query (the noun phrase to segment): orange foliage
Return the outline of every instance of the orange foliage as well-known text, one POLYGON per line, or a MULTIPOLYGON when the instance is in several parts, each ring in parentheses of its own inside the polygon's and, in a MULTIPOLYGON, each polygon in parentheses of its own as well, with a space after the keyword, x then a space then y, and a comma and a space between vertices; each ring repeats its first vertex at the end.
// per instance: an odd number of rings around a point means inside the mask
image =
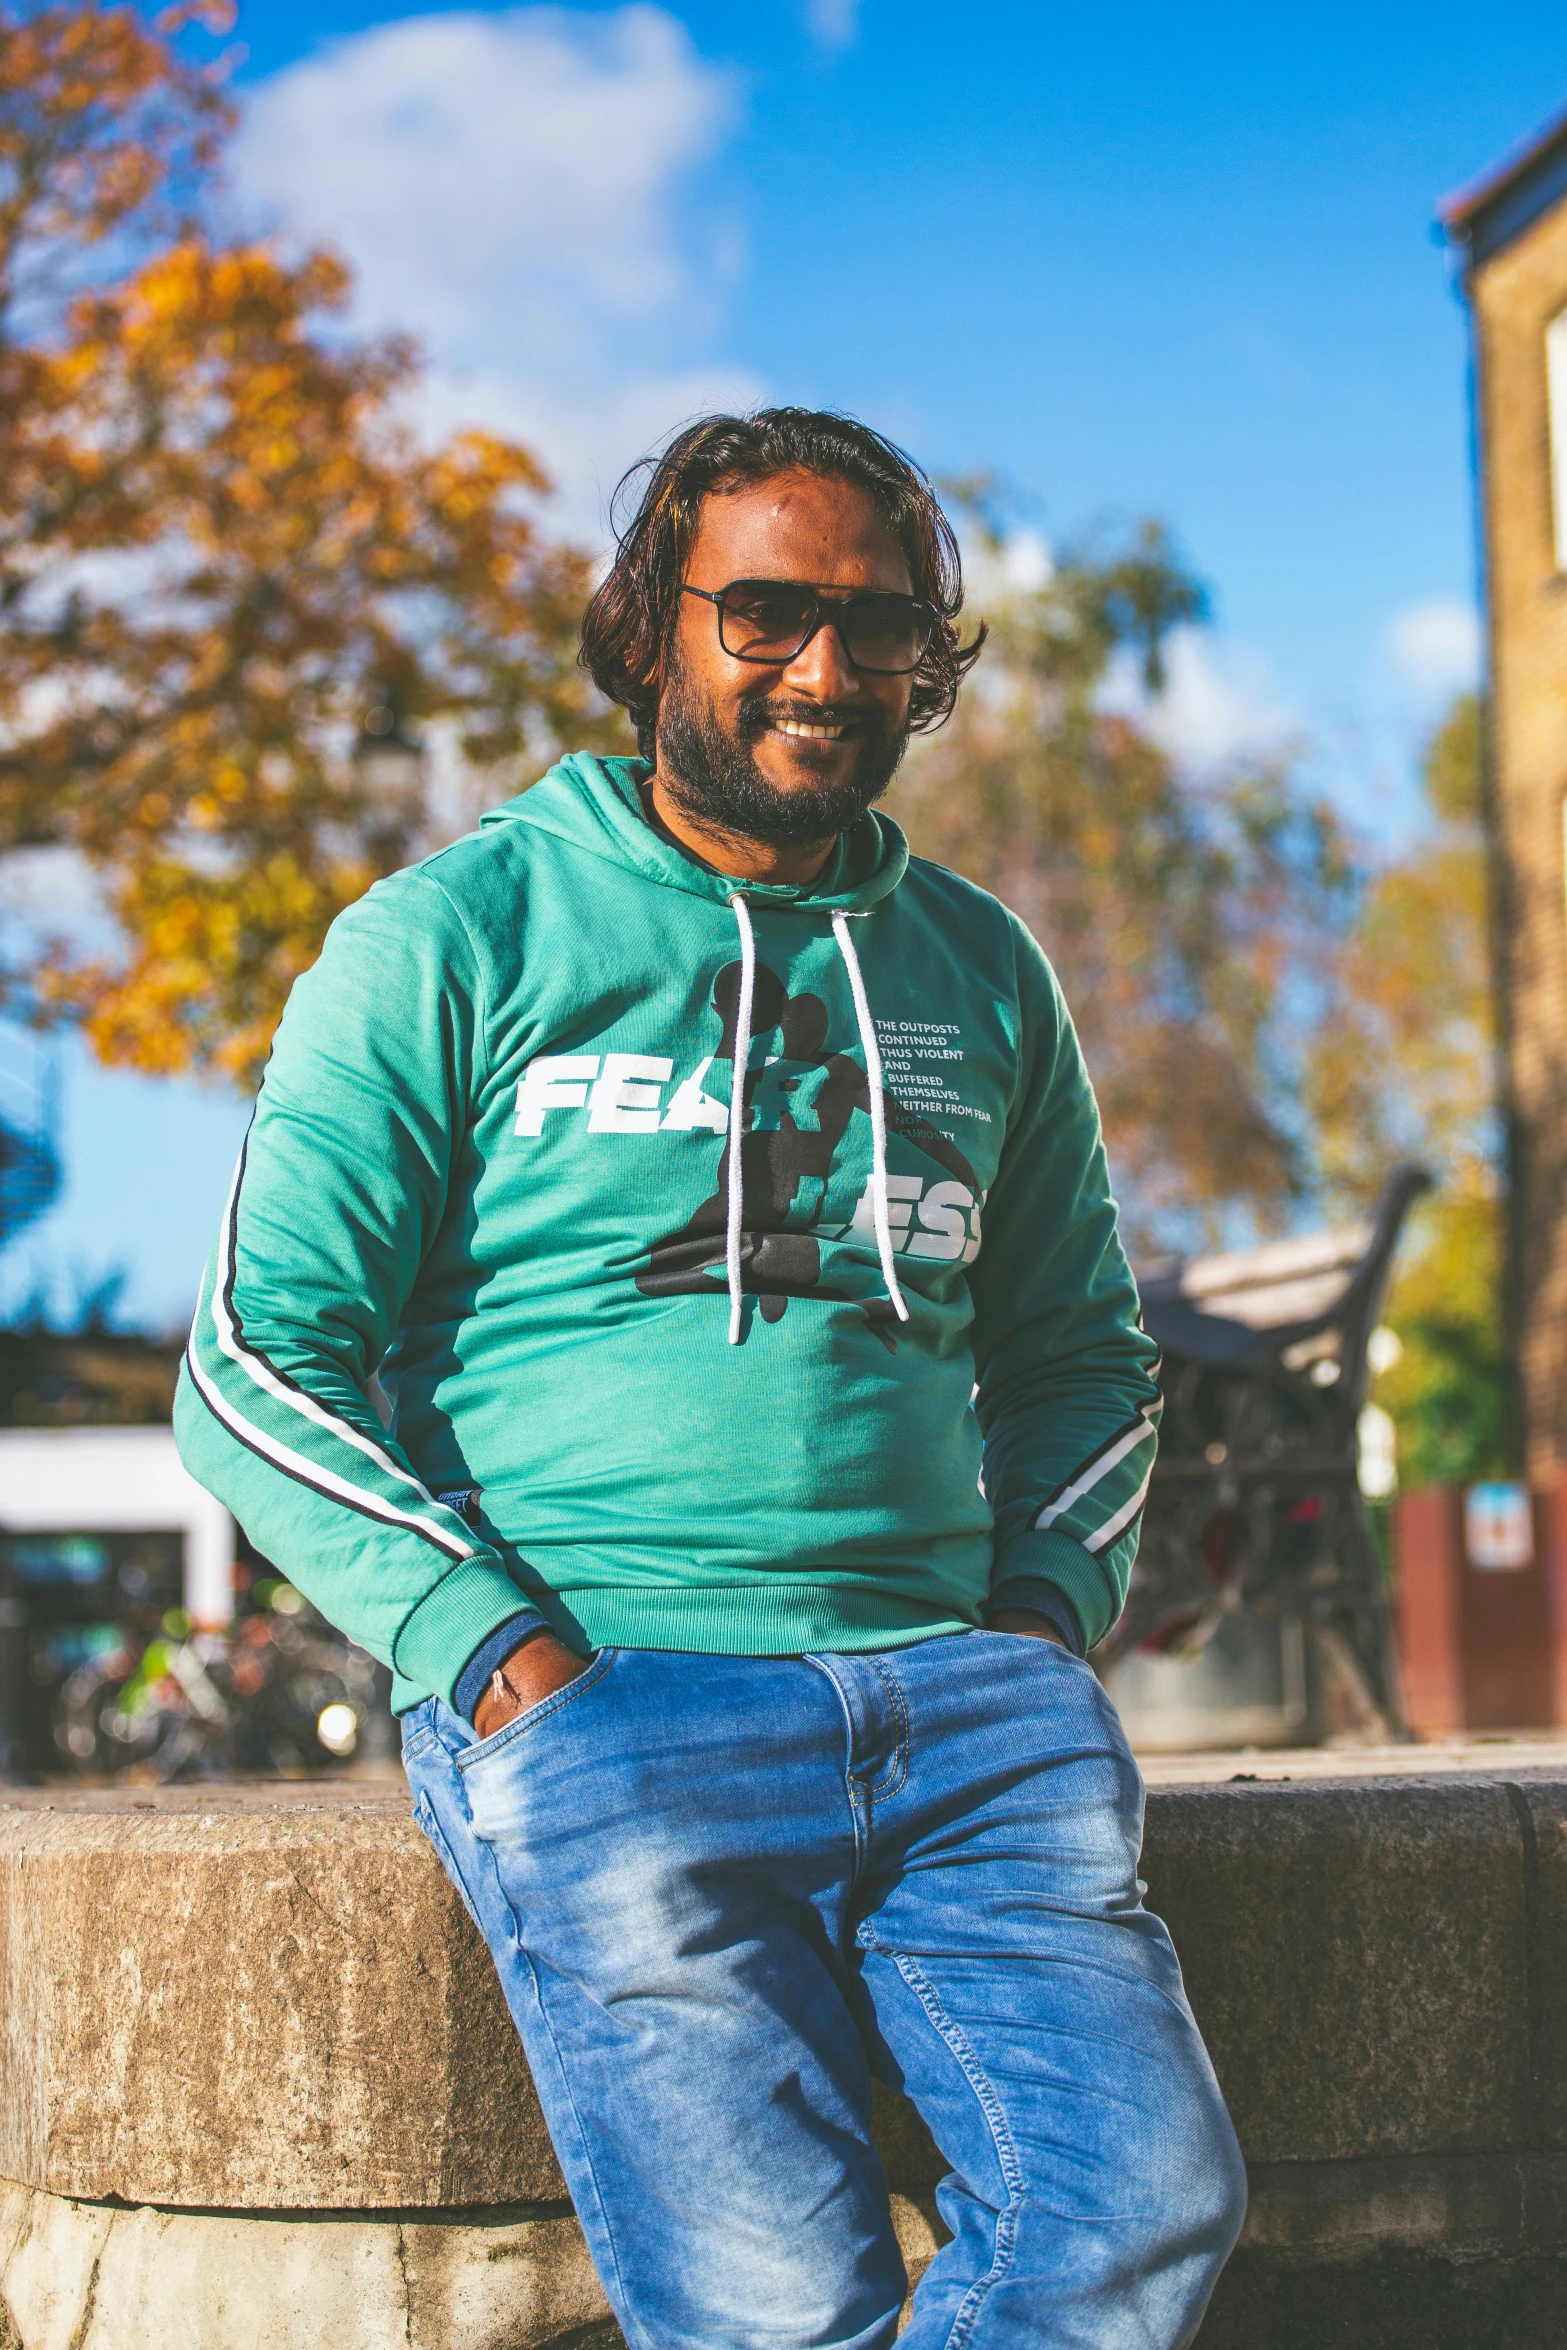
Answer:
MULTIPOLYGON (((205 1066, 251 1082, 287 994, 339 910, 421 846, 428 818, 420 790, 390 789, 375 763, 354 756, 368 712, 438 736, 500 798, 530 778, 562 735, 587 742, 613 733, 615 722, 591 706, 573 655, 587 561, 542 538, 529 507, 548 486, 528 452, 486 433, 467 433, 432 451, 406 420, 418 359, 406 340, 357 340, 338 322, 350 289, 342 264, 320 252, 291 263, 264 246, 216 248, 192 225, 173 242, 149 232, 139 264, 120 280, 78 291, 34 337, 0 346, 6 394, 0 427, 0 846, 72 846, 99 872, 123 951, 84 959, 58 945, 33 980, 39 995, 78 1013, 101 1058, 159 1072, 205 1066)), ((34 211, 9 231, 11 255, 59 238, 74 204, 81 242, 149 223, 178 171, 200 173, 223 117, 216 89, 129 11, 62 7, 20 22, 0 14, 0 166, 12 117, 30 121, 34 211), (67 70, 85 48, 95 73, 67 70)))
POLYGON ((1337 950, 1332 969, 1332 1016, 1322 1023, 1310 1063, 1310 1097, 1325 1175, 1338 1191, 1368 1201, 1400 1158, 1420 1158, 1444 1181, 1481 1194, 1495 1189, 1496 1052, 1487 931, 1487 874, 1480 801, 1482 710, 1475 696, 1464 696, 1430 743, 1424 776, 1430 821, 1417 839, 1371 878, 1357 924, 1337 950))

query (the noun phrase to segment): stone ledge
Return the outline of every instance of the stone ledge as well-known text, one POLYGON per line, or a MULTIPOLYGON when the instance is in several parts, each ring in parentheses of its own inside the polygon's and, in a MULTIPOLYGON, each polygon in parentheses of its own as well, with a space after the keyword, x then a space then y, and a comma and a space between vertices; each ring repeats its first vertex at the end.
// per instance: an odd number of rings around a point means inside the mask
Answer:
POLYGON ((558 2198, 564 2188, 488 1956, 401 1799, 324 1795, 316 1804, 70 1809, 17 1805, 0 1814, 0 2175, 61 2197, 242 2208, 486 2205, 558 2198))
MULTIPOLYGON (((0 2350, 119 2350, 156 2343, 159 2350, 613 2350, 624 2350, 571 2208, 451 2214, 198 2212, 72 2201, 0 2182, 0 2350)), ((893 2218, 913 2284, 945 2235, 928 2201, 894 2196, 893 2218)))
POLYGON ((1241 2247, 1227 2265, 1197 2339, 1196 2350, 1558 2350, 1567 2337, 1567 2258, 1465 2261, 1431 2252, 1390 2250, 1356 2263, 1285 2264, 1241 2247))
POLYGON ((1564 2142, 1562 2132, 1567 2049, 1567 1976, 1547 1962, 1541 1936, 1547 1900, 1567 1911, 1567 1782, 1448 1778, 1233 1786, 1150 1791, 1144 1866, 1151 1906, 1167 1919, 1249 2162, 1314 2162, 1435 2153, 1486 2153, 1564 2142))
MULTIPOLYGON (((0 2311, 0 2350, 434 2350, 612 2350, 619 2343, 568 2204, 486 1952, 398 1795, 337 1787, 20 1797, 0 1809, 0 2179, 0 2311)), ((1253 2214, 1202 2331, 1200 2350, 1320 2350, 1336 2341, 1393 2350, 1545 2349, 1567 2333, 1567 1994, 1567 1777, 1516 1775, 1162 1789, 1150 1795, 1146 1866, 1152 1902, 1169 1920, 1252 2167, 1253 2214)), ((941 2235, 929 2192, 943 2163, 911 2108, 879 2095, 875 2124, 911 2269, 922 2267, 941 2235)))
MULTIPOLYGON (((216 2214, 233 2211, 389 2214, 551 2205, 564 2190, 486 1951, 408 1814, 406 1797, 333 1787, 16 1797, 0 1810, 0 2175, 57 2198, 216 2214)), ((1260 2191, 1250 2243, 1261 2257, 1355 2257, 1343 2245, 1547 2244, 1562 2199, 1552 2154, 1567 2150, 1567 1976, 1555 1960, 1567 1940, 1567 1778, 1537 1775, 1168 1788, 1150 1794, 1145 1866, 1152 1904, 1168 1918, 1260 2191)), ((882 2097, 875 2126, 893 2185, 910 2196, 929 2193, 942 2161, 909 2108, 882 2097)))

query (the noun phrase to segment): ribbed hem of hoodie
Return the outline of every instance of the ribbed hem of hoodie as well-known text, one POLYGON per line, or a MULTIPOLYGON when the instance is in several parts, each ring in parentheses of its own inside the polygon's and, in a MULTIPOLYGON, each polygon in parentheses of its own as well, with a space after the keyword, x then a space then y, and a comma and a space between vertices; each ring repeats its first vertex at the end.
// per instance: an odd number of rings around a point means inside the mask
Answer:
MULTIPOLYGON (((398 1682, 425 1693, 437 1692, 458 1711, 455 1689, 470 1660, 491 1634, 530 1605, 495 1554, 484 1552, 454 1566, 406 1618, 396 1640, 393 1660, 398 1682)), ((394 1691, 394 1707, 401 1696, 401 1687, 394 1691)))
POLYGON ((975 1629, 975 1617, 889 1593, 815 1582, 799 1584, 779 1580, 754 1589, 682 1587, 656 1590, 619 1587, 562 1590, 557 1596, 594 1648, 621 1647, 754 1656, 868 1652, 975 1629))
POLYGON ((1030 1526, 998 1545, 988 1604, 993 1606, 1000 1591, 1025 1579, 1050 1584, 1063 1594, 1074 1610, 1085 1653, 1104 1637, 1121 1608, 1122 1594, 1113 1589, 1103 1563, 1074 1538, 1053 1528, 1042 1531, 1030 1526))

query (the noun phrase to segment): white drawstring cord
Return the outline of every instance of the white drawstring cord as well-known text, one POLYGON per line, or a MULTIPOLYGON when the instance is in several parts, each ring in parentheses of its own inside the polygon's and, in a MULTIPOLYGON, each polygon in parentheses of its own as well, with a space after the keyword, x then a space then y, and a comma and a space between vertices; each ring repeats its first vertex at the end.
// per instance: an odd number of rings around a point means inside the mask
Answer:
MULTIPOLYGON (((755 976, 755 940, 747 903, 738 891, 728 898, 741 937, 741 980, 736 1013, 728 1128, 726 1259, 730 1311, 728 1343, 741 1342, 743 1311, 742 1263, 743 1187, 742 1147, 746 1112, 745 1091, 751 1042, 755 976)), ((911 1319, 896 1274, 888 1208, 885 1106, 881 1057, 862 976, 843 910, 833 911, 832 927, 849 979, 866 1066, 873 1147, 872 1205, 879 1260, 888 1297, 900 1321, 911 1319)))
POLYGON ((754 936, 746 900, 736 891, 728 899, 740 933, 742 963, 739 997, 735 1014, 735 1030, 728 1132, 728 1175, 726 1256, 730 1311, 728 1339, 732 1345, 741 1343, 743 1300, 741 1265, 743 1201, 742 1143, 745 1119, 745 1090, 751 1040, 755 971, 754 936))
POLYGON ((832 916, 832 926, 849 978, 866 1065, 873 1146, 872 1203, 879 1258, 887 1294, 899 1319, 906 1322, 911 1318, 896 1275, 888 1209, 885 1107, 881 1058, 863 980, 843 909, 835 909, 832 916))

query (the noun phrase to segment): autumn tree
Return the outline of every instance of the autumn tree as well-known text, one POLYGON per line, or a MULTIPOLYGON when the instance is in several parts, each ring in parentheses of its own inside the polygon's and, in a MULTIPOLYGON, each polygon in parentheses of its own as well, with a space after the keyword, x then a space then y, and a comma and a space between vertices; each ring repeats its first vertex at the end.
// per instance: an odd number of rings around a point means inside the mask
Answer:
POLYGON ((1129 664, 1157 691, 1170 631, 1204 619, 1206 596, 1155 524, 1121 544, 1067 551, 1036 587, 1006 587, 1004 532, 983 517, 978 589, 992 639, 951 725, 916 752, 889 803, 920 849, 992 890, 1023 917, 1053 960, 1084 1041, 1135 1246, 1193 1245, 1283 1221, 1308 1191, 1314 1169, 1299 1096, 1300 1053, 1324 948, 1351 918, 1354 874, 1341 829, 1326 805, 1301 791, 1286 764, 1250 766, 1201 783, 1184 775, 1135 719, 1107 708, 1107 690, 1129 664))
POLYGON ((1467 1480, 1507 1470, 1513 1451, 1502 1303, 1503 1203, 1496 1096, 1496 1046, 1488 937, 1487 870, 1481 799, 1483 712, 1478 698, 1466 694, 1433 734, 1423 764, 1424 820, 1412 839, 1369 876, 1358 917, 1333 956, 1322 1018, 1310 1050, 1307 1089, 1326 1191, 1348 1205, 1365 1206, 1400 1159, 1414 1158, 1432 1170, 1437 1189, 1418 1215, 1399 1264, 1386 1316, 1403 1352, 1378 1381, 1375 1395, 1399 1426, 1401 1479, 1407 1486, 1467 1480))
POLYGON ((592 705, 573 656, 587 560, 541 535, 536 506, 549 485, 526 449, 480 432, 431 448, 409 422, 419 356, 405 339, 359 339, 342 322, 350 281, 334 257, 215 242, 203 224, 228 111, 217 73, 185 55, 191 9, 147 21, 132 8, 73 4, 18 11, 0 3, 0 850, 51 845, 77 851, 98 876, 122 946, 90 956, 58 942, 32 980, 39 995, 81 1019, 100 1057, 155 1072, 205 1067, 252 1082, 287 994, 337 912, 422 843, 429 819, 416 761, 389 790, 386 762, 361 755, 380 738, 437 740, 498 798, 526 782, 560 740, 618 739, 618 720, 592 705))

